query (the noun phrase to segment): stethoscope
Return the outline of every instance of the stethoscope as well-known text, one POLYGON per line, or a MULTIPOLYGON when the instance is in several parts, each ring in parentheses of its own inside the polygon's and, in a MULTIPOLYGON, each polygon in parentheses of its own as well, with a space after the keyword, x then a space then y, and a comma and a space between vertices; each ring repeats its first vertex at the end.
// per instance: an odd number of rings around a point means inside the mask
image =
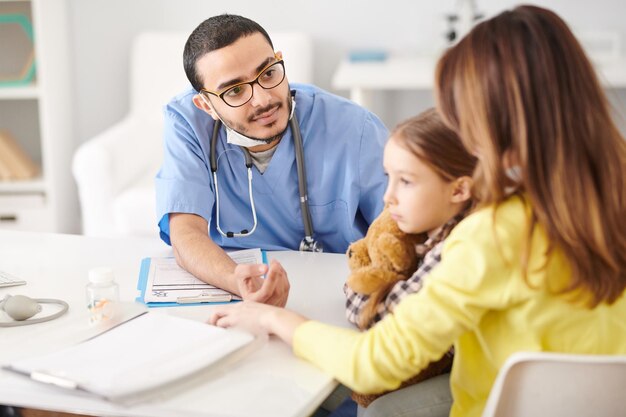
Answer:
POLYGON ((67 312, 69 308, 68 303, 62 300, 54 299, 32 299, 23 295, 16 295, 14 296, 8 295, 2 300, 0 300, 0 310, 6 311, 4 312, 15 321, 0 321, 0 327, 15 327, 39 323, 49 321, 58 318, 67 312), (32 319, 30 318, 43 310, 41 304, 55 304, 61 306, 60 310, 53 314, 40 318, 32 319))
MULTIPOLYGON (((305 235, 300 244, 299 251, 318 252, 323 252, 323 244, 314 239, 314 234, 312 221, 309 207, 303 144, 299 124, 294 111, 290 121, 291 129, 294 140, 299 191, 300 197, 300 204, 305 235)), ((217 167, 216 146, 220 128, 222 124, 220 120, 216 120, 214 124, 210 146, 210 167, 212 174, 215 191, 216 203, 216 228, 221 235, 228 238, 239 237, 245 237, 251 235, 257 229, 257 218, 252 190, 252 159, 247 148, 241 147, 243 151, 247 170, 249 198, 253 220, 253 226, 251 230, 243 229, 238 233, 230 231, 224 232, 220 225, 220 214, 219 193, 217 179, 217 167)), ((292 99, 295 95, 295 91, 291 91, 292 99)))

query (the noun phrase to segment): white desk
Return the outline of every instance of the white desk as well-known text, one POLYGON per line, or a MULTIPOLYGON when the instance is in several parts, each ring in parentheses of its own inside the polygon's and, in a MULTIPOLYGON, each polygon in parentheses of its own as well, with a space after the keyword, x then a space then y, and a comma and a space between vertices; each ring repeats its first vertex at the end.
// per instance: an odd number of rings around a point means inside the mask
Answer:
MULTIPOLYGON (((0 404, 78 413, 92 415, 123 416, 303 416, 310 415, 337 384, 333 379, 311 365, 295 358, 284 343, 272 338, 266 344, 225 369, 211 370, 185 383, 176 390, 169 390, 156 399, 130 407, 124 407, 90 397, 67 393, 57 388, 34 383, 24 378, 0 370, 0 404)), ((0 363, 25 355, 26 351, 45 350, 71 341, 73 332, 82 331, 89 326, 85 318, 85 290, 88 269, 97 266, 110 266, 114 268, 122 301, 130 301, 136 297, 136 286, 141 258, 149 256, 171 256, 171 249, 157 240, 135 238, 111 239, 76 236, 0 231, 0 268, 28 280, 27 286, 0 288, 0 299, 7 294, 23 294, 35 298, 58 298, 66 300, 70 305, 69 313, 55 321, 17 328, 0 328, 0 363)), ((343 254, 319 254, 292 252, 272 252, 269 257, 280 261, 288 272, 291 285, 288 307, 310 317, 346 327, 342 286, 349 269, 343 254)), ((211 306, 185 306, 157 309, 170 314, 200 320, 207 320, 211 306)))
MULTIPOLYGON (((372 102, 372 92, 378 90, 428 90, 433 88, 436 64, 439 56, 391 56, 384 61, 370 62, 352 62, 346 59, 341 62, 334 74, 332 80, 332 88, 337 89, 349 89, 351 100, 367 108, 371 108, 372 102)), ((608 88, 626 88, 626 57, 604 61, 596 65, 601 81, 608 88)))

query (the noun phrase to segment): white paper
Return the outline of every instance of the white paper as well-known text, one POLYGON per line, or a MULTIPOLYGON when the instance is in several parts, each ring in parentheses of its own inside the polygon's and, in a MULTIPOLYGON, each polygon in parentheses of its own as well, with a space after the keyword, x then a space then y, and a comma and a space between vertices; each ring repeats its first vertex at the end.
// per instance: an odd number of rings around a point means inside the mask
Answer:
MULTIPOLYGON (((195 277, 177 265, 175 258, 151 258, 150 262, 150 266, 144 299, 145 303, 152 302, 177 302, 179 297, 200 297, 212 295, 231 295, 231 293, 204 282, 195 277)), ((254 264, 263 262, 261 250, 258 248, 229 252, 228 254, 237 264, 254 264)), ((233 295, 233 299, 241 299, 237 297, 233 295)))
POLYGON ((227 330, 199 322, 158 313, 147 313, 101 335, 87 341, 53 353, 14 362, 7 369, 30 375, 34 372, 77 384, 78 388, 109 399, 126 396, 152 389, 200 370, 218 361, 229 354, 253 341, 254 337, 250 334, 237 331, 227 330))

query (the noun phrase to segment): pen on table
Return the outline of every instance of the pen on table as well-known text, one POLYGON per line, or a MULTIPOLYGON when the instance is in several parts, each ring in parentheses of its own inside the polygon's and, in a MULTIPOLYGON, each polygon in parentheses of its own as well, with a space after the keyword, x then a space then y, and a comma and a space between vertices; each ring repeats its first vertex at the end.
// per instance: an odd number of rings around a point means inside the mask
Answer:
POLYGON ((30 378, 36 381, 51 384, 65 388, 72 389, 78 389, 78 383, 67 378, 62 376, 53 375, 45 372, 35 371, 30 373, 30 378))
POLYGON ((182 297, 178 297, 176 302, 179 304, 194 303, 210 303, 225 302, 229 302, 233 299, 232 295, 228 294, 207 294, 209 295, 194 296, 182 297))

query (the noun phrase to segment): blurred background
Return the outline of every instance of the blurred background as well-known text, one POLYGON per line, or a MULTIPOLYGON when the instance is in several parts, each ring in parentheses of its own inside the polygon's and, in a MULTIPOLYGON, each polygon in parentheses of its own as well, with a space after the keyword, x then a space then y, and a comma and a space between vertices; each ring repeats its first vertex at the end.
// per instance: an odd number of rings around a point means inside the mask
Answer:
MULTIPOLYGON (((324 0, 308 1, 276 0, 269 2, 250 0, 231 0, 224 2, 201 0, 72 0, 70 14, 73 49, 73 66, 75 70, 77 139, 80 143, 122 117, 128 109, 128 75, 129 45, 134 35, 147 30, 179 30, 191 32, 201 21, 213 15, 227 12, 243 15, 257 21, 269 32, 280 31, 301 31, 311 35, 314 43, 314 84, 347 97, 349 91, 333 89, 331 82, 334 72, 342 59, 352 50, 383 50, 399 54, 438 54, 446 46, 447 15, 456 13, 457 0, 426 1, 412 0, 324 0)), ((626 2, 622 0, 548 0, 531 2, 554 10, 577 32, 616 32, 626 41, 626 2)), ((428 91, 401 92, 396 90, 384 93, 384 105, 373 109, 383 120, 388 127, 432 104, 432 94, 428 91)), ((477 9, 488 17, 521 3, 505 0, 477 0, 477 9)), ((626 47, 622 41, 621 53, 626 56, 626 47)))
MULTIPOLYGON (((82 233, 80 206, 75 179, 70 170, 75 150, 120 121, 130 112, 130 62, 132 41, 139 33, 158 31, 189 33, 207 17, 225 12, 243 15, 257 21, 269 32, 299 32, 307 34, 312 41, 313 83, 336 94, 358 99, 378 115, 388 127, 433 105, 430 66, 449 43, 451 30, 460 30, 450 15, 463 19, 463 2, 452 0, 430 1, 400 0, 325 0, 309 1, 277 0, 273 1, 231 0, 224 2, 201 0, 51 0, 12 1, 0 0, 0 14, 11 14, 15 8, 34 8, 21 12, 34 20, 36 55, 39 73, 25 86, 0 86, 0 132, 4 128, 14 131, 13 136, 41 171, 29 180, 0 180, 0 228, 82 233), (403 85, 402 76, 393 84, 387 82, 395 77, 393 70, 371 71, 352 77, 352 64, 389 61, 397 58, 410 60, 422 56, 426 61, 424 73, 403 85), (35 129, 12 126, 13 120, 36 108, 35 129), (350 82, 361 76, 365 77, 366 92, 350 82), (338 73, 342 65, 346 65, 348 81, 338 73), (46 85, 29 93, 39 81, 46 85), (53 42, 53 33, 62 32, 53 42), (42 209, 40 217, 32 212, 42 209)), ((545 0, 532 3, 550 8, 566 20, 588 49, 601 72, 604 64, 610 76, 602 77, 621 129, 625 133, 626 61, 626 2, 622 0, 545 0)), ((478 0, 472 3, 477 13, 489 17, 520 3, 504 0, 478 0)), ((12 40, 0 30, 0 48, 12 40)), ((0 63, 9 56, 0 52, 0 63)), ((182 72, 182 49, 179 64, 182 72)))

